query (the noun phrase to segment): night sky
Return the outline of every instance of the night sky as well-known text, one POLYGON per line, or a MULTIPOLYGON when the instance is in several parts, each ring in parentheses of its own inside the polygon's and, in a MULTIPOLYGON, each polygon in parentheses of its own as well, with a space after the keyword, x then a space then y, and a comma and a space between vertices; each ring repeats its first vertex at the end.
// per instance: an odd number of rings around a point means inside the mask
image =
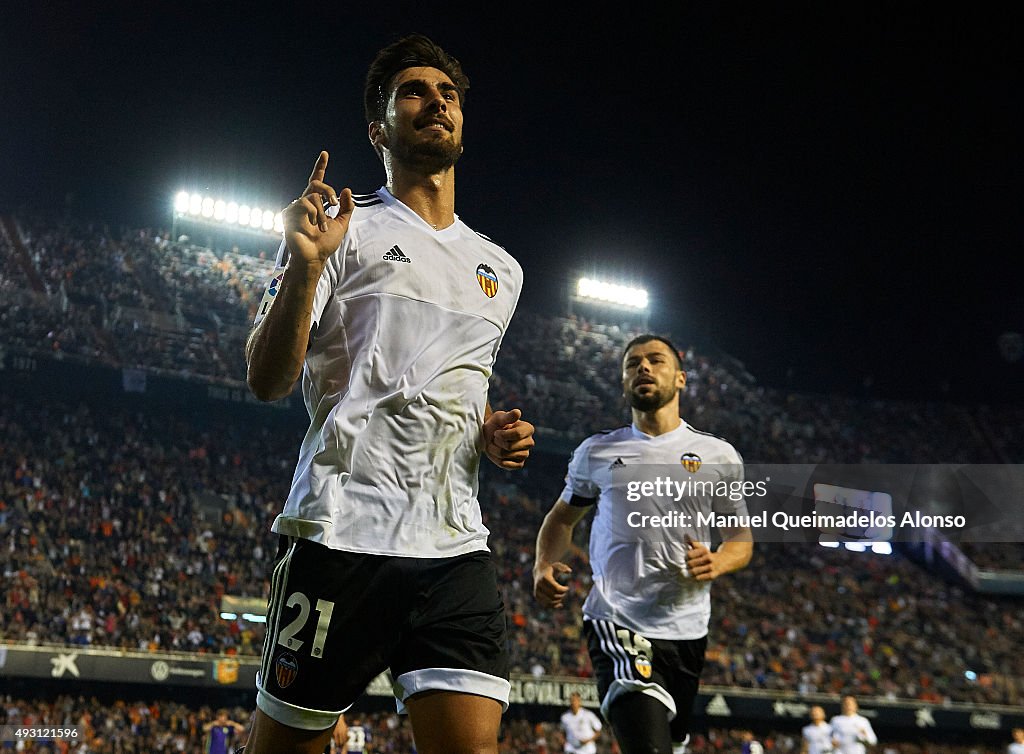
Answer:
POLYGON ((1024 401, 1024 363, 1002 359, 996 341, 1001 332, 1024 332, 1021 124, 1022 11, 970 6, 955 12, 927 3, 681 4, 670 13, 628 14, 638 4, 590 5, 592 12, 546 17, 532 10, 499 15, 488 6, 418 3, 412 14, 396 4, 279 4, 276 17, 249 5, 199 5, 108 2, 56 5, 15 13, 5 8, 0 31, 0 211, 28 206, 136 227, 169 227, 173 194, 182 187, 280 208, 301 191, 320 148, 331 152, 328 182, 363 193, 383 183, 383 171, 367 141, 360 97, 366 68, 377 49, 407 31, 425 32, 461 60, 472 84, 466 105, 466 152, 457 169, 457 212, 469 225, 495 239, 520 260, 527 275, 520 310, 563 311, 568 281, 584 271, 646 285, 654 302, 650 325, 704 351, 730 353, 764 384, 817 392, 975 402, 1024 401))

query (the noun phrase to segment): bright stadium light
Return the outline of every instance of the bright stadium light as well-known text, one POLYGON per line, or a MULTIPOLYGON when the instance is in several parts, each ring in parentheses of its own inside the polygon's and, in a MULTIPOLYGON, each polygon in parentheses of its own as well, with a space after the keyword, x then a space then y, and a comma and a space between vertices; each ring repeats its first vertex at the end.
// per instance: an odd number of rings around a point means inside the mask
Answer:
POLYGON ((242 613, 242 619, 252 623, 266 623, 266 616, 250 613, 242 613))
POLYGON ((580 278, 577 285, 576 295, 582 300, 587 300, 600 303, 605 303, 640 311, 648 308, 649 298, 646 290, 629 286, 621 285, 588 278, 580 278))
POLYGON ((258 234, 279 235, 284 230, 280 212, 268 209, 264 209, 209 195, 179 191, 174 197, 174 222, 181 220, 210 225, 220 225, 258 234))

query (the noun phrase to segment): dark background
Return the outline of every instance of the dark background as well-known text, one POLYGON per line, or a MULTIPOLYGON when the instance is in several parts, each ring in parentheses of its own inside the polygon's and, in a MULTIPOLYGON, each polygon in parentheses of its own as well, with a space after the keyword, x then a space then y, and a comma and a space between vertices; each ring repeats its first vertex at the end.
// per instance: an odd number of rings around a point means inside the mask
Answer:
POLYGON ((964 402, 1024 401, 1024 363, 1005 360, 996 345, 1000 333, 1024 331, 1021 252, 1021 11, 993 6, 948 10, 926 3, 684 3, 669 12, 634 12, 631 4, 591 5, 572 13, 551 3, 552 15, 447 4, 280 4, 274 15, 255 5, 201 5, 107 2, 6 9, 0 27, 0 210, 64 211, 117 225, 170 228, 172 196, 183 187, 278 209, 300 192, 320 148, 331 152, 328 181, 366 193, 383 183, 383 171, 367 142, 360 98, 366 67, 378 48, 409 31, 424 31, 461 60, 472 83, 466 106, 466 153, 458 168, 458 213, 468 224, 498 241, 521 261, 527 277, 520 307, 561 312, 569 280, 586 271, 647 286, 653 302, 651 326, 706 351, 724 351, 741 360, 762 384, 810 391, 964 402))

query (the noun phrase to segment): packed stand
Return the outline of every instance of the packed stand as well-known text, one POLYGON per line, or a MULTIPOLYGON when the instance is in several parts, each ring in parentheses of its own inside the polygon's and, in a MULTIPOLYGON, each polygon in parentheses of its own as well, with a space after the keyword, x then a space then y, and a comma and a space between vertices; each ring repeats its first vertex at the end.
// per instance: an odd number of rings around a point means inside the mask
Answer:
MULTIPOLYGON (((266 568, 277 546, 268 528, 286 491, 302 429, 287 437, 223 422, 202 429, 186 420, 51 404, 48 410, 0 398, 2 493, 0 499, 1 564, 8 582, 0 629, 7 640, 105 645, 136 649, 259 653, 263 627, 217 619, 219 594, 266 595, 266 568), (225 519, 211 519, 198 504, 203 495, 225 500, 225 519)), ((242 372, 241 343, 271 264, 257 258, 193 247, 149 232, 127 231, 116 240, 108 229, 64 223, 24 223, 21 231, 50 296, 9 295, 0 306, 5 345, 234 382, 242 372)), ((773 590, 790 583, 773 547, 759 548, 752 568, 716 589, 717 616, 745 616, 743 622, 715 626, 730 654, 715 661, 709 681, 769 688, 802 687, 830 690, 851 676, 841 657, 868 658, 860 683, 880 694, 994 701, 1020 698, 1020 681, 1006 683, 986 671, 974 685, 963 680, 964 659, 943 667, 930 658, 931 630, 945 646, 968 645, 984 631, 968 611, 940 621, 936 605, 968 603, 1006 625, 1012 611, 971 595, 922 596, 949 588, 901 559, 828 552, 797 554, 797 572, 809 572, 803 557, 821 560, 884 570, 856 581, 875 613, 858 618, 840 596, 853 587, 835 580, 805 585, 806 605, 828 605, 828 615, 845 629, 821 643, 813 607, 802 615, 790 604, 765 602, 762 615, 734 584, 744 584, 761 599, 760 578, 774 578, 773 590), (783 627, 785 651, 800 656, 800 673, 756 652, 734 654, 757 634, 783 627), (879 649, 872 620, 900 620, 901 630, 879 649), (890 576, 915 585, 898 596, 887 591, 890 576), (851 653, 851 636, 868 643, 851 653)), ((1017 438, 1020 412, 968 411, 961 406, 805 396, 764 389, 734 361, 710 358, 681 343, 688 380, 682 414, 698 428, 731 438, 749 462, 990 462, 1024 457, 1017 438)), ((539 443, 551 436, 571 445, 597 429, 621 426, 629 419, 616 378, 623 346, 638 331, 571 317, 551 317, 521 310, 504 341, 492 382, 491 404, 520 407, 539 427, 539 443)), ((514 670, 527 673, 589 675, 589 660, 580 640, 580 606, 586 591, 586 523, 577 532, 575 595, 568 609, 554 614, 538 609, 530 593, 533 543, 541 519, 560 489, 565 457, 545 469, 538 453, 521 475, 500 474, 484 464, 481 498, 509 612, 514 670)), ((1016 667, 999 637, 986 644, 978 667, 1016 667)), ((999 558, 1000 567, 1012 567, 1019 548, 968 548, 972 558, 999 558)), ((17 276, 7 255, 2 262, 12 281, 17 276)))
MULTIPOLYGON (((123 228, 118 234, 103 226, 72 221, 42 221, 19 216, 18 229, 34 267, 43 282, 46 296, 27 312, 19 312, 21 319, 38 319, 42 326, 53 327, 56 309, 84 328, 66 341, 99 363, 237 384, 245 376, 241 349, 256 306, 273 265, 268 259, 232 251, 218 252, 186 242, 172 242, 166 232, 123 228)), ((37 350, 40 342, 27 339, 14 345, 37 350)))
MULTIPOLYGON (((131 229, 118 232, 93 224, 21 216, 17 227, 48 293, 44 300, 3 305, 5 344, 44 353, 71 353, 99 362, 240 385, 244 377, 243 344, 272 268, 272 247, 259 256, 210 250, 185 241, 172 243, 167 232, 131 229)), ((697 427, 738 440, 748 462, 865 463, 1013 462, 1024 458, 1019 439, 1020 409, 980 414, 951 404, 899 402, 802 395, 760 387, 739 363, 725 356, 713 359, 680 341, 689 382, 683 398, 684 416, 697 427)), ((572 443, 595 431, 623 424, 627 416, 616 377, 623 345, 639 332, 636 326, 605 324, 573 316, 559 318, 521 309, 513 319, 495 370, 491 395, 508 405, 521 405, 548 437, 572 443)), ((8 257, 0 257, 7 277, 18 274, 8 257)))
POLYGON ((286 492, 291 472, 291 454, 266 452, 276 444, 268 430, 221 424, 202 430, 183 418, 60 405, 34 406, 0 397, 0 539, 0 566, 6 583, 0 633, 8 641, 110 646, 124 649, 260 653, 263 626, 219 620, 219 600, 222 594, 265 597, 269 562, 277 548, 268 523, 286 492), (201 503, 220 500, 223 516, 205 515, 201 503))
MULTIPOLYGON (((259 654, 264 626, 219 619, 219 599, 224 593, 265 598, 276 539, 268 527, 286 494, 301 428, 278 433, 248 422, 210 419, 201 427, 194 418, 60 405, 39 406, 2 397, 0 416, 0 565, 7 585, 0 634, 7 641, 109 646, 135 650, 259 654), (212 516, 205 506, 211 499, 222 504, 212 516)), ((874 694, 916 699, 1019 703, 1024 699, 1024 666, 1015 638, 1024 635, 1020 605, 963 592, 922 571, 905 559, 834 550, 758 545, 751 567, 716 584, 707 682, 757 688, 874 694), (964 679, 968 669, 977 672, 977 682, 964 679)), ((532 596, 532 547, 543 516, 561 490, 559 461, 537 459, 538 463, 519 475, 484 466, 481 499, 508 611, 512 667, 521 673, 590 676, 590 665, 580 637, 582 599, 589 588, 585 523, 577 530, 572 597, 563 611, 541 610, 532 596)))
MULTIPOLYGON (((63 695, 51 699, 0 697, 0 725, 35 727, 76 727, 80 733, 75 739, 61 742, 43 741, 28 743, 21 750, 35 754, 206 754, 206 735, 202 728, 213 721, 220 710, 161 699, 103 701, 94 697, 63 695)), ((504 754, 555 754, 564 750, 565 737, 558 723, 547 720, 533 720, 510 713, 503 717, 499 734, 499 753, 504 754)), ((408 718, 391 712, 347 712, 346 719, 350 725, 362 725, 368 733, 365 751, 369 754, 414 754, 416 750, 408 718)), ((712 728, 695 732, 687 749, 690 754, 731 754, 741 750, 744 730, 712 728)), ((876 749, 881 754, 983 754, 985 747, 978 745, 883 740, 876 749)), ((793 754, 801 750, 799 732, 771 730, 754 735, 766 751, 793 754)), ((598 754, 616 754, 620 751, 610 727, 606 724, 596 743, 598 754)), ((227 718, 248 730, 252 710, 244 707, 224 708, 227 718)), ((245 730, 231 737, 232 747, 244 744, 245 730)))

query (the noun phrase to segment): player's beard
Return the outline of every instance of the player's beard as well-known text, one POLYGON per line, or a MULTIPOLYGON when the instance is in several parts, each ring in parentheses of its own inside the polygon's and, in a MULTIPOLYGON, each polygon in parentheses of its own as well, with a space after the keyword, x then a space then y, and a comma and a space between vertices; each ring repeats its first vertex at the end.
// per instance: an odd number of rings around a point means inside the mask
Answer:
POLYGON ((663 389, 658 389, 647 394, 643 395, 637 393, 635 388, 628 393, 628 400, 631 408, 644 412, 648 412, 655 411, 668 404, 672 399, 677 389, 673 386, 669 386, 663 389))
POLYGON ((426 142, 420 141, 410 143, 399 138, 393 140, 390 148, 392 157, 395 161, 412 168, 419 172, 430 174, 434 174, 443 172, 454 166, 462 155, 463 147, 462 142, 454 139, 431 140, 426 142))

